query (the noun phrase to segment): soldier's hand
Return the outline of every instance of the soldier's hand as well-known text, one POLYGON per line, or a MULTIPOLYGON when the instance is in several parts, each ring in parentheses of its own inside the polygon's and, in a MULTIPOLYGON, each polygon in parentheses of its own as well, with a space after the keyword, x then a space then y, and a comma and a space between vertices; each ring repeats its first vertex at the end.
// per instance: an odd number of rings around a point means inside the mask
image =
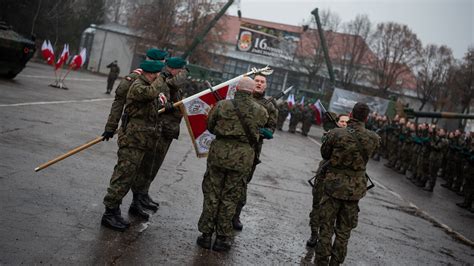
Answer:
POLYGON ((273 138, 273 134, 272 131, 268 128, 259 128, 259 132, 261 136, 265 139, 271 139, 273 138))
POLYGON ((103 140, 107 141, 111 138, 113 138, 114 134, 114 132, 110 131, 104 131, 102 135, 103 136, 103 140))
POLYGON ((171 102, 167 102, 164 104, 165 112, 165 113, 169 113, 173 112, 175 108, 174 107, 172 103, 171 102))

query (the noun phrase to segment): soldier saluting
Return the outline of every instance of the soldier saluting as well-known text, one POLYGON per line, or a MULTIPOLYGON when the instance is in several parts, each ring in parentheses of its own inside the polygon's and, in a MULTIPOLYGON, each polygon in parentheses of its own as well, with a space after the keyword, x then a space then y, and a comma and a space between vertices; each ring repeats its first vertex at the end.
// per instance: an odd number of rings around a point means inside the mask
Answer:
POLYGON ((327 140, 321 145, 321 154, 323 159, 331 161, 323 181, 324 193, 320 202, 320 225, 319 240, 317 244, 315 261, 317 265, 337 265, 343 263, 347 252, 347 246, 351 230, 357 226, 359 207, 359 200, 365 196, 367 189, 366 165, 369 157, 379 146, 380 138, 373 132, 366 129, 365 124, 370 111, 367 105, 363 103, 356 103, 351 113, 347 128, 337 128, 330 131, 327 136, 327 140), (337 233, 333 244, 331 243, 333 232, 337 233))

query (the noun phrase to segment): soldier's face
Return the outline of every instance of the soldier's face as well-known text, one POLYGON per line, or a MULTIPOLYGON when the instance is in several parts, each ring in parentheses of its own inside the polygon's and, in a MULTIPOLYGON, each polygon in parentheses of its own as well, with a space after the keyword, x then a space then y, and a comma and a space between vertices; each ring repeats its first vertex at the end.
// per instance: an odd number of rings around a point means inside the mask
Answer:
POLYGON ((347 122, 349 121, 349 117, 347 116, 341 116, 338 121, 337 123, 340 128, 344 128, 347 127, 347 122))
POLYGON ((263 94, 265 92, 267 85, 266 80, 267 79, 263 76, 258 75, 257 77, 256 75, 254 79, 255 83, 255 88, 254 92, 256 93, 263 94))

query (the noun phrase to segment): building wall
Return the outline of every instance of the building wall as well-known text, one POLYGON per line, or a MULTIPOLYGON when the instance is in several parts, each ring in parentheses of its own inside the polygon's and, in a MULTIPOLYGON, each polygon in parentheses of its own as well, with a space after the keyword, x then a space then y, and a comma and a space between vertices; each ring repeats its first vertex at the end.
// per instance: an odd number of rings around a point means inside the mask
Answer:
POLYGON ((100 29, 96 29, 89 59, 88 70, 105 74, 109 74, 109 70, 106 66, 116 59, 120 68, 120 76, 123 76, 129 73, 132 67, 132 61, 134 53, 134 41, 128 36, 100 29))

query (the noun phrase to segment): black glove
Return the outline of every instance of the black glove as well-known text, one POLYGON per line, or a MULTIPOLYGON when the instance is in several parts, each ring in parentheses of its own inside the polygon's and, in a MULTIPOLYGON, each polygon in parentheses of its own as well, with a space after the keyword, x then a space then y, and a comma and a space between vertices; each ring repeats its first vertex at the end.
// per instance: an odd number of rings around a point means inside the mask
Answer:
POLYGON ((164 105, 165 111, 163 112, 168 113, 169 113, 173 112, 175 108, 174 109, 173 103, 169 102, 166 102, 164 105))
POLYGON ((113 138, 114 134, 114 132, 110 131, 104 131, 102 135, 103 136, 103 140, 107 141, 111 138, 113 138))

